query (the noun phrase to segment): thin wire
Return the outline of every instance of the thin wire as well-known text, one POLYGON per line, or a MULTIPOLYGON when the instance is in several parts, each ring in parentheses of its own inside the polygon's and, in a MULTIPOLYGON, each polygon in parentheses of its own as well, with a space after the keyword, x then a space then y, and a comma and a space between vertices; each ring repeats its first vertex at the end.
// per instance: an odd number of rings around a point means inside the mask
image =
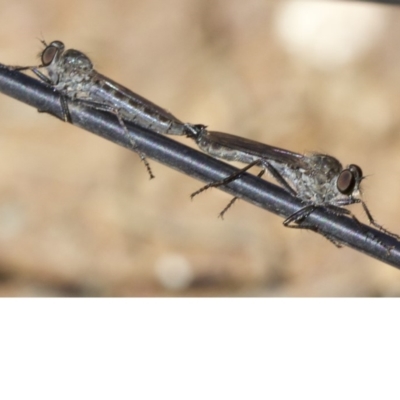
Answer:
MULTIPOLYGON (((70 102, 69 107, 72 123, 115 143, 133 150, 133 141, 146 156, 188 175, 205 182, 218 181, 238 171, 238 169, 173 140, 168 137, 138 127, 126 121, 129 135, 127 136, 116 117, 112 114, 85 107, 78 103, 70 102)), ((400 268, 400 242, 392 237, 366 225, 361 225, 350 218, 336 215, 324 209, 317 209, 307 219, 307 223, 320 233, 393 266, 400 268)), ((292 196, 280 187, 247 173, 241 178, 230 183, 220 189, 251 203, 286 218, 294 213, 304 206, 298 199, 292 196)), ((38 80, 17 71, 11 71, 0 63, 0 92, 28 104, 41 111, 47 112, 60 118, 63 116, 59 93, 38 80)))

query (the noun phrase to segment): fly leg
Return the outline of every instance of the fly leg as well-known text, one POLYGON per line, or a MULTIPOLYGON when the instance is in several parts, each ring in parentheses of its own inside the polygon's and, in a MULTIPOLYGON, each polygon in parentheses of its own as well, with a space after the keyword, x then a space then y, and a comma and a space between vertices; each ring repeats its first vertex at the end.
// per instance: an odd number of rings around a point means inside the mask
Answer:
MULTIPOLYGON (((238 201, 238 197, 233 197, 232 199, 222 211, 220 212, 219 217, 219 218, 223 219, 225 214, 231 207, 235 202, 237 199, 238 201)), ((257 175, 257 177, 261 178, 264 174, 265 173, 265 169, 262 169, 257 175)))
POLYGON ((218 181, 212 182, 204 186, 195 192, 191 194, 191 199, 192 199, 199 194, 208 189, 214 187, 218 187, 226 185, 241 177, 246 171, 252 168, 252 167, 260 164, 260 160, 255 160, 249 164, 245 167, 224 179, 218 181))
POLYGON ((398 240, 400 240, 400 236, 396 234, 389 231, 375 221, 371 213, 364 202, 360 200, 361 203, 369 221, 369 223, 375 227, 382 232, 387 234, 392 237, 398 240))
MULTIPOLYGON (((307 217, 314 211, 319 207, 315 205, 309 205, 302 208, 298 211, 291 215, 286 219, 284 220, 283 225, 286 227, 294 229, 304 229, 313 231, 320 234, 326 239, 336 246, 336 247, 340 248, 343 246, 339 240, 324 232, 322 232, 316 227, 306 223, 307 217)), ((339 209, 341 214, 345 214, 350 213, 348 210, 335 207, 339 209)))
POLYGON ((131 137, 124 121, 118 108, 112 107, 102 103, 84 99, 76 99, 75 101, 83 104, 84 105, 97 110, 102 111, 108 112, 114 114, 117 118, 126 136, 130 142, 134 151, 138 154, 141 160, 144 164, 148 172, 150 179, 154 178, 151 168, 147 160, 145 155, 139 149, 135 142, 131 137))

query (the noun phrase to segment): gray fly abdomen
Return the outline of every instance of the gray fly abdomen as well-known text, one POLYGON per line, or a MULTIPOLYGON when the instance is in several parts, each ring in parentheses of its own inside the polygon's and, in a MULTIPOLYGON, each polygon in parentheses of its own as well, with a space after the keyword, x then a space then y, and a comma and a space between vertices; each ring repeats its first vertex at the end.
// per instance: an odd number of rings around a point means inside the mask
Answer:
POLYGON ((213 135, 213 132, 210 132, 205 129, 202 129, 195 138, 197 144, 200 149, 206 153, 214 157, 225 160, 230 161, 238 161, 244 163, 252 163, 259 158, 249 154, 245 153, 229 147, 219 142, 217 135, 213 135))
POLYGON ((90 99, 109 106, 116 110, 124 120, 130 121, 140 126, 154 131, 159 134, 178 135, 184 135, 186 131, 186 125, 169 112, 146 99, 113 81, 95 72, 94 78, 95 84, 90 87, 90 99))

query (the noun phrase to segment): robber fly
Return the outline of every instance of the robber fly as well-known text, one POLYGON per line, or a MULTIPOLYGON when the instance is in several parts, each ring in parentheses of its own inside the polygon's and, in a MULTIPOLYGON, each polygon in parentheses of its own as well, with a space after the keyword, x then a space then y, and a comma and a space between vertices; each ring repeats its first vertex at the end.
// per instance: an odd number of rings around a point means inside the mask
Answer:
MULTIPOLYGON (((337 214, 349 215, 356 219, 352 213, 343 207, 357 203, 361 203, 371 225, 390 235, 399 239, 400 237, 386 230, 373 219, 372 215, 361 197, 360 183, 364 177, 361 168, 353 163, 344 168, 337 159, 329 155, 317 153, 301 154, 222 132, 208 131, 204 125, 193 125, 191 130, 197 132, 187 135, 196 141, 199 148, 213 157, 229 161, 236 161, 247 164, 244 168, 222 180, 210 183, 206 185, 191 195, 192 198, 209 188, 223 186, 237 179, 245 172, 255 166, 261 167, 258 177, 262 177, 267 170, 279 184, 291 194, 301 200, 305 206, 284 220, 284 226, 295 228, 305 228, 301 224, 317 207, 326 207, 337 214)), ((237 199, 235 196, 220 214, 221 218, 237 199)), ((316 229, 307 227, 307 229, 316 229)))
MULTIPOLYGON (((191 125, 182 122, 169 112, 96 71, 89 57, 77 50, 71 49, 65 50, 64 44, 60 41, 54 41, 47 45, 43 40, 45 47, 40 56, 41 64, 37 66, 17 67, 10 67, 16 70, 30 70, 40 79, 52 87, 61 94, 61 102, 64 120, 71 122, 67 100, 78 101, 92 108, 113 113, 118 119, 126 135, 129 136, 124 120, 129 121, 160 134, 175 135, 184 135, 190 133, 191 125), (45 70, 46 74, 41 71, 45 70)), ((147 167, 151 178, 153 177, 151 170, 144 156, 131 140, 134 147, 147 167)))

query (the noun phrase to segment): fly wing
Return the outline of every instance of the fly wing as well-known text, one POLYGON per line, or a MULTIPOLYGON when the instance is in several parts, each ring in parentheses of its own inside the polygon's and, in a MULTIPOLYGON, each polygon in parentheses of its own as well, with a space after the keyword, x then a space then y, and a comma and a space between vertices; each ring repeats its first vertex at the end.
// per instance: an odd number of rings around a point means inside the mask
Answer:
POLYGON ((304 156, 300 154, 276 147, 241 137, 225 133, 212 131, 208 131, 207 135, 211 141, 225 147, 250 154, 254 156, 268 160, 272 160, 280 163, 284 163, 294 167, 305 168, 308 166, 304 161, 304 156))
POLYGON ((101 74, 96 71, 96 79, 101 85, 105 90, 110 89, 114 91, 116 96, 121 100, 127 100, 131 105, 136 106, 144 110, 149 110, 150 113, 155 113, 166 119, 173 121, 174 122, 183 123, 173 115, 166 110, 160 107, 152 102, 148 100, 136 93, 105 76, 101 74))

